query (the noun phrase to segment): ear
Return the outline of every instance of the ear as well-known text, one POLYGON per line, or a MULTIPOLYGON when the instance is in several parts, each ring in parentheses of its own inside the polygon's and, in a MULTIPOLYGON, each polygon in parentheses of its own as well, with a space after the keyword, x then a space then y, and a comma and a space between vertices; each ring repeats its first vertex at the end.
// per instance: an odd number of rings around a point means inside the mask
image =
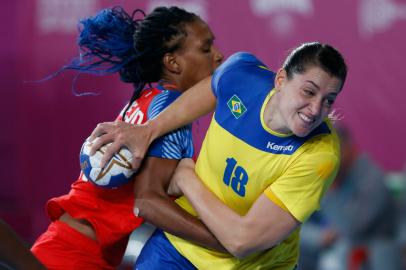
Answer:
POLYGON ((172 73, 178 74, 182 71, 181 69, 181 65, 178 63, 176 55, 172 53, 166 53, 163 58, 163 64, 165 69, 172 73))
POLYGON ((285 69, 281 68, 277 71, 274 82, 276 90, 281 90, 282 86, 288 78, 287 77, 287 73, 285 69))

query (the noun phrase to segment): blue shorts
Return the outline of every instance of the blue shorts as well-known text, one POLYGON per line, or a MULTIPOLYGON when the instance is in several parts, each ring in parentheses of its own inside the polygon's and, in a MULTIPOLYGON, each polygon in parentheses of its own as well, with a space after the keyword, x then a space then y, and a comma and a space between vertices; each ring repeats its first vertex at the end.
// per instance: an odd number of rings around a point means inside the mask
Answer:
POLYGON ((134 270, 159 270, 163 269, 184 270, 193 270, 198 269, 194 265, 177 251, 164 234, 161 229, 157 229, 147 242, 143 248, 134 266, 134 270))

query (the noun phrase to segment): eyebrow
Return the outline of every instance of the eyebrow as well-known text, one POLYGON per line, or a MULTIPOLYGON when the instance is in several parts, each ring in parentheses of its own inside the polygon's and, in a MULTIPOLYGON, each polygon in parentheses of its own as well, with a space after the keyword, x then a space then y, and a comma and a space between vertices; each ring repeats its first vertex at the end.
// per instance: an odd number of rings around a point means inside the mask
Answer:
POLYGON ((320 89, 320 88, 317 84, 310 80, 305 81, 311 84, 317 88, 319 91, 320 89))
MULTIPOLYGON (((310 80, 307 80, 305 81, 311 84, 319 90, 320 90, 320 88, 317 84, 310 80)), ((336 97, 339 93, 338 92, 335 92, 327 94, 330 96, 332 95, 336 97)))
POLYGON ((214 44, 214 39, 210 37, 211 38, 207 38, 202 41, 201 40, 201 45, 202 47, 207 46, 212 46, 210 45, 214 44))

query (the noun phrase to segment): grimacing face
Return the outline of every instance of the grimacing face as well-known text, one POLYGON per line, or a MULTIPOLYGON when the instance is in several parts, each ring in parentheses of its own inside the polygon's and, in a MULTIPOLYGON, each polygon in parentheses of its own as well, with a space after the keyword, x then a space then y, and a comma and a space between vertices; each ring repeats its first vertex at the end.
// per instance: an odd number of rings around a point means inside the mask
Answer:
POLYGON ((214 45, 214 36, 209 27, 204 21, 198 19, 186 25, 185 28, 187 35, 180 50, 176 52, 178 61, 182 67, 182 88, 186 90, 201 80, 211 75, 214 71, 221 63, 223 59, 223 55, 214 45))
POLYGON ((302 138, 307 135, 322 123, 325 118, 331 113, 333 105, 337 96, 340 92, 342 83, 340 79, 329 74, 317 66, 309 66, 303 74, 294 73, 292 77, 288 79, 285 69, 280 69, 277 74, 275 80, 275 87, 279 96, 276 113, 278 121, 275 131, 280 132, 285 134, 292 133, 302 138))

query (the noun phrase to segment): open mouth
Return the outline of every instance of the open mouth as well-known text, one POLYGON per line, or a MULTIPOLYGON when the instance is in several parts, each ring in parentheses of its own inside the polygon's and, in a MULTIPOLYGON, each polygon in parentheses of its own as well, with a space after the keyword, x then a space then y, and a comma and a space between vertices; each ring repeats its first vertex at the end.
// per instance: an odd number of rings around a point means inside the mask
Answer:
POLYGON ((317 120, 314 117, 310 117, 304 114, 299 112, 298 114, 300 119, 308 125, 314 124, 313 123, 317 120))

